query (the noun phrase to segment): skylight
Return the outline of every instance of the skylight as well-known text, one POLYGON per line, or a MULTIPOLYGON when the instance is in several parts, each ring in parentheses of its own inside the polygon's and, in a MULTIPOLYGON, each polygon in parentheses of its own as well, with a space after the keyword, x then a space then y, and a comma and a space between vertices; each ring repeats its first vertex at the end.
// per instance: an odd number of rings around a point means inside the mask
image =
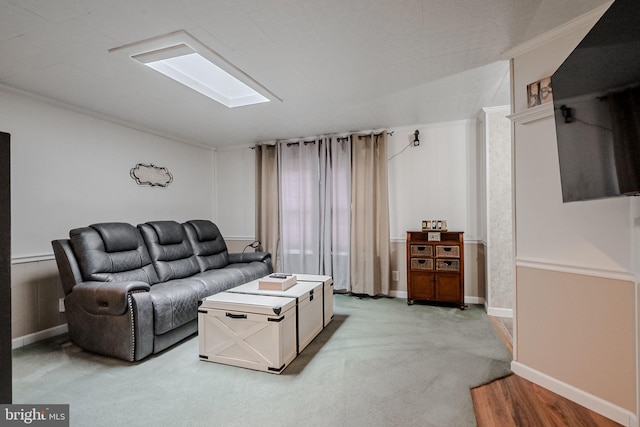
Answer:
POLYGON ((124 51, 132 58, 184 85, 230 108, 258 104, 280 99, 245 73, 205 46, 184 31, 179 31, 167 35, 115 48, 109 51, 124 51))

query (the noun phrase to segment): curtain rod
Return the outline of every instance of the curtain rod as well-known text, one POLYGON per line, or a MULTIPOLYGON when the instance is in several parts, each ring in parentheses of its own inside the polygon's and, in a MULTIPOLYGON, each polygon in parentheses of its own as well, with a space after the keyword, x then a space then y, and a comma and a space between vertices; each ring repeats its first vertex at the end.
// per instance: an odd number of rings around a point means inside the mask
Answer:
MULTIPOLYGON (((356 135, 359 137, 366 136, 370 134, 374 136, 380 136, 385 130, 389 136, 393 135, 395 131, 387 131, 384 129, 377 133, 373 130, 367 131, 355 131, 343 133, 331 134, 320 135, 316 137, 315 136, 316 140, 310 140, 302 141, 304 144, 315 143, 317 139, 324 138, 336 138, 337 141, 344 141, 348 140, 350 136, 354 136, 356 135), (350 134, 346 136, 339 136, 347 134, 350 134)), ((286 143, 288 147, 294 145, 299 145, 301 139, 306 139, 304 138, 291 138, 289 139, 279 140, 263 142, 258 144, 263 146, 270 147, 274 147, 278 144, 286 143)), ((255 146, 252 146, 251 149, 255 149, 255 146)))
MULTIPOLYGON (((298 145, 300 144, 300 141, 296 141, 298 142, 290 142, 285 145, 289 146, 298 145)), ((303 141, 304 146, 305 145, 310 144, 314 144, 317 142, 314 140, 310 140, 312 141, 303 141)))

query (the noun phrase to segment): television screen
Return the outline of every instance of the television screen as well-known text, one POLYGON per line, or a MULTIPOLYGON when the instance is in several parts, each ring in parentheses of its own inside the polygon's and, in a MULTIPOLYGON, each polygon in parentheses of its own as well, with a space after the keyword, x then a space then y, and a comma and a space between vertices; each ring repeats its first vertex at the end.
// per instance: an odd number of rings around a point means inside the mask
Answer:
POLYGON ((640 194, 640 0, 616 0, 576 48, 552 76, 551 83, 552 87, 563 201, 568 202, 640 194))

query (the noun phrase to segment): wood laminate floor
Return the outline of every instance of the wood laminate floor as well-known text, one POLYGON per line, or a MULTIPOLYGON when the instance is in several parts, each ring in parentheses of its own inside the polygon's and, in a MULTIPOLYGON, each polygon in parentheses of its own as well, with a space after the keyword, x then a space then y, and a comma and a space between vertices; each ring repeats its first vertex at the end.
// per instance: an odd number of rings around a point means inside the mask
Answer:
MULTIPOLYGON (((523 378, 514 374, 485 385, 471 389, 471 394, 478 427, 523 427, 527 426, 536 427, 616 427, 621 425, 523 378)), ((500 319, 492 318, 496 327, 508 349, 512 352, 511 331, 506 330, 500 319)))
POLYGON ((495 381, 487 385, 472 389, 471 393, 478 427, 507 427, 511 426, 554 427, 575 427, 579 426, 590 427, 617 427, 621 425, 601 415, 587 409, 569 400, 514 374, 495 381))

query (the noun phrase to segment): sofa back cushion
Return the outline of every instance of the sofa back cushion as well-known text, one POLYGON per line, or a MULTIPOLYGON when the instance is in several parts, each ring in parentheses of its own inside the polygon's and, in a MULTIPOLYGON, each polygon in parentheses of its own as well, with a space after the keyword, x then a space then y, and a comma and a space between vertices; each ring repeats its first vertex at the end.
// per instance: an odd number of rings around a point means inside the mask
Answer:
POLYGON ((149 252, 154 267, 158 275, 159 280, 163 282, 170 280, 183 278, 191 276, 200 272, 198 264, 191 245, 181 224, 174 221, 154 221, 138 225, 149 252))
POLYGON ((223 268, 229 264, 228 250, 225 242, 217 226, 209 220, 191 220, 183 224, 184 228, 195 253, 201 271, 205 271, 213 269, 223 268))
POLYGON ((123 223, 98 223, 86 227, 70 230, 70 244, 78 262, 83 279, 87 281, 142 281, 149 284, 158 283, 158 278, 150 257, 139 230, 131 224, 123 223))

